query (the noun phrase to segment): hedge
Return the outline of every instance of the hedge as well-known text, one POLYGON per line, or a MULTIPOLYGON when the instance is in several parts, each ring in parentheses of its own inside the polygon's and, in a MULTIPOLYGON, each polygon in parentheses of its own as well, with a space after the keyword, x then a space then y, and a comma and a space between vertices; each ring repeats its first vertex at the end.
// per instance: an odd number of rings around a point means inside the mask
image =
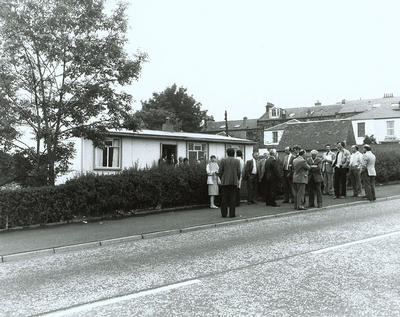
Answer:
POLYGON ((6 190, 0 191, 0 228, 41 224, 64 221, 69 221, 77 217, 85 217, 108 216, 123 212, 129 212, 134 210, 200 204, 206 203, 208 199, 205 166, 190 166, 175 167, 167 166, 143 170, 129 169, 115 175, 103 175, 89 174, 73 179, 62 185, 51 187, 29 188, 14 190, 6 190))
MULTIPOLYGON (((70 180, 66 184, 52 187, 27 188, 12 190, 0 190, 0 229, 37 224, 43 224, 70 220, 83 217, 113 216, 122 212, 129 212, 140 209, 162 208, 207 203, 208 199, 206 181, 207 177, 204 165, 178 167, 164 166, 160 168, 155 168, 142 170, 130 169, 115 175, 103 175, 89 174, 70 180)), ((400 155, 395 151, 381 151, 376 150, 376 159, 377 183, 400 180, 400 155)), ((243 191, 247 185, 243 184, 243 191)))

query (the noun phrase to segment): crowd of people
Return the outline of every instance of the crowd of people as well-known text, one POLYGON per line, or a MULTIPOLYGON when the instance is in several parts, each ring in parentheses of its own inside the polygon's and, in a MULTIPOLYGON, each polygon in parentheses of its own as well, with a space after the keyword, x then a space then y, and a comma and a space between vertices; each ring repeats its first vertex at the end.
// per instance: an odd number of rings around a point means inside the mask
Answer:
POLYGON ((372 201, 376 201, 375 190, 375 157, 369 145, 363 145, 361 154, 360 149, 356 144, 347 150, 344 142, 337 142, 335 152, 328 143, 324 152, 320 154, 317 150, 313 150, 308 153, 299 146, 286 147, 283 159, 279 159, 276 149, 272 149, 261 155, 254 151, 251 159, 244 163, 242 151, 231 148, 226 150, 227 157, 222 159, 218 163, 215 156, 211 155, 207 168, 207 175, 208 193, 210 197, 210 208, 218 208, 215 204, 215 197, 221 195, 221 217, 235 217, 235 209, 240 203, 240 192, 243 182, 247 187, 247 204, 255 204, 261 198, 267 206, 278 207, 277 197, 278 191, 283 190, 283 203, 293 204, 295 210, 303 210, 314 207, 322 208, 323 202, 323 195, 330 195, 337 199, 345 198, 347 194, 347 183, 350 182, 354 197, 361 196, 363 187, 365 192, 363 197, 372 201), (306 190, 308 194, 308 205, 306 201, 306 190))

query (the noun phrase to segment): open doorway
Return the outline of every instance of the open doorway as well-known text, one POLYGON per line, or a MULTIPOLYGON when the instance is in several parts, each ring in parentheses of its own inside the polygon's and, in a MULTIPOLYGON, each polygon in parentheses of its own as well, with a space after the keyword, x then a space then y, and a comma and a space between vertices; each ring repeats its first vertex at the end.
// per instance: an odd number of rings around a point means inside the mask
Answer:
POLYGON ((164 163, 169 164, 171 165, 176 164, 177 149, 177 145, 169 144, 161 144, 161 161, 164 163))

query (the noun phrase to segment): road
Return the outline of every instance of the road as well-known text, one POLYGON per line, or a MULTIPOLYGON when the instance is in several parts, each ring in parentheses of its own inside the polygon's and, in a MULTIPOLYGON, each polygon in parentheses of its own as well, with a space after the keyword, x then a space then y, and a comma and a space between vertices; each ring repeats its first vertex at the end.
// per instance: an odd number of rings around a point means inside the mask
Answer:
POLYGON ((400 253, 400 200, 392 200, 336 209, 323 210, 291 216, 210 229, 104 247, 0 264, 0 316, 23 316, 36 315, 57 316, 400 316, 400 253))

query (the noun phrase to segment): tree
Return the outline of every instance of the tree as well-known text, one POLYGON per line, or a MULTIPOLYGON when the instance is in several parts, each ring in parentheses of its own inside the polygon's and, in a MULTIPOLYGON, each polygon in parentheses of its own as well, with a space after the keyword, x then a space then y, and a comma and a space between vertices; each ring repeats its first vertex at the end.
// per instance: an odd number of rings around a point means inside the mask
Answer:
POLYGON ((193 132, 200 131, 202 126, 206 120, 213 120, 212 116, 207 116, 207 110, 201 110, 201 103, 197 102, 193 97, 187 94, 187 89, 182 87, 178 88, 176 84, 174 84, 170 87, 168 87, 160 93, 153 93, 153 97, 146 101, 142 101, 142 110, 136 113, 136 116, 142 120, 146 128, 153 129, 161 129, 162 125, 166 120, 168 118, 174 122, 177 130, 182 130, 188 132, 193 132))
POLYGON ((85 137, 93 140, 95 145, 101 145, 107 129, 117 129, 124 127, 134 130, 138 126, 131 107, 131 96, 120 90, 122 86, 137 80, 146 55, 140 52, 130 57, 124 49, 127 29, 126 4, 120 3, 111 14, 106 14, 104 8, 104 0, 26 0, 16 1, 0 0, 0 114, 2 118, 0 125, 0 144, 4 150, 19 150, 29 154, 34 161, 37 171, 45 170, 48 185, 54 184, 56 175, 65 172, 68 167, 68 161, 74 151, 73 144, 67 140, 74 136, 85 137), (22 137, 31 131, 35 142, 34 147, 22 137))
POLYGON ((365 135, 363 142, 363 144, 369 144, 367 145, 373 144, 377 144, 376 140, 374 136, 375 135, 369 135, 371 136, 365 135))

